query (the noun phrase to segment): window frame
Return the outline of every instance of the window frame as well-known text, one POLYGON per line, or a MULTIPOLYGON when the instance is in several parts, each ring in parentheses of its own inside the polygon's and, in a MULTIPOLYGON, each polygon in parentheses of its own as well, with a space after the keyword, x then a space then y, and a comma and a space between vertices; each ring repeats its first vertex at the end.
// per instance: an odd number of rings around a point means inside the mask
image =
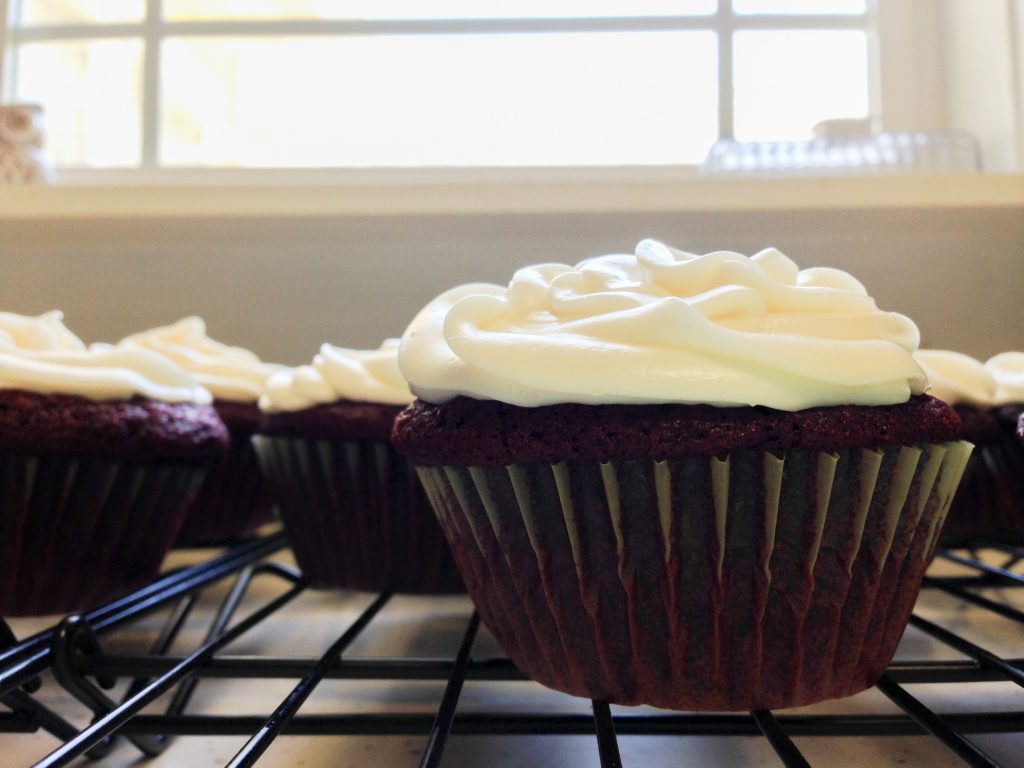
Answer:
MULTIPOLYGON (((263 184, 285 180, 321 182, 380 175, 386 178, 436 176, 439 170, 448 178, 470 178, 483 172, 492 179, 507 175, 508 168, 479 166, 461 169, 402 168, 356 169, 347 167, 246 169, 204 167, 164 167, 159 165, 160 43, 169 37, 242 35, 251 36, 361 34, 369 32, 405 34, 507 32, 571 32, 683 30, 713 31, 718 38, 718 118, 720 138, 733 136, 733 34, 739 30, 796 29, 864 29, 868 38, 869 112, 883 131, 911 128, 923 106, 927 121, 942 114, 935 91, 940 81, 930 63, 934 58, 938 40, 936 4, 922 0, 895 2, 868 0, 865 14, 751 15, 733 13, 731 0, 719 0, 716 13, 700 16, 654 16, 601 18, 402 20, 258 20, 164 21, 161 16, 162 0, 145 0, 145 16, 138 23, 13 27, 20 0, 0 0, 0 16, 6 23, 0 45, 0 95, 11 94, 16 79, 14 47, 33 41, 109 38, 139 38, 143 45, 143 80, 141 90, 141 138, 140 165, 128 168, 61 167, 59 171, 62 183, 188 183, 207 180, 263 184), (922 27, 933 32, 924 36, 924 50, 908 57, 905 48, 908 33, 920 40, 922 27), (927 87, 921 88, 921 78, 931 78, 927 87), (907 89, 919 95, 908 99, 907 89)), ((696 175, 696 166, 649 166, 653 169, 671 168, 696 175)), ((611 165, 635 176, 637 167, 611 165)), ((552 167, 535 168, 540 175, 551 175, 552 167)), ((586 166, 566 166, 568 172, 586 166)))

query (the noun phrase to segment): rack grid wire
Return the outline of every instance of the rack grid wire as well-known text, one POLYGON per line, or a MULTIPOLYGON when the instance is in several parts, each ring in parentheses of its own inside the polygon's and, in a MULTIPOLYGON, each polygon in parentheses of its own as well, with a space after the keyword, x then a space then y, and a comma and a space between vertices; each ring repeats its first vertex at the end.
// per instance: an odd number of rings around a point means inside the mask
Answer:
POLYGON ((915 612, 910 625, 963 657, 955 660, 897 659, 875 687, 899 709, 896 713, 866 714, 856 711, 833 713, 614 713, 606 702, 593 701, 590 713, 484 711, 458 708, 464 686, 526 680, 506 657, 474 658, 473 651, 480 624, 474 611, 466 621, 457 653, 451 657, 345 657, 345 653, 393 598, 387 593, 377 595, 320 657, 231 655, 220 651, 303 594, 309 586, 298 570, 275 559, 288 544, 280 531, 233 547, 210 559, 165 575, 149 586, 92 612, 67 617, 53 626, 19 641, 6 622, 0 620, 0 734, 45 731, 54 737, 55 749, 33 765, 47 768, 72 764, 83 755, 102 764, 119 739, 132 743, 136 756, 159 756, 179 736, 237 736, 242 745, 227 766, 254 766, 276 739, 302 735, 419 736, 423 739, 419 766, 441 766, 450 737, 472 735, 574 735, 595 737, 600 767, 622 766, 619 736, 764 736, 782 766, 811 766, 793 739, 808 736, 881 738, 929 734, 964 765, 1004 767, 974 742, 978 734, 1024 734, 1024 707, 981 712, 935 711, 907 689, 909 685, 1007 683, 1024 686, 1024 548, 996 545, 938 553, 937 561, 956 566, 957 575, 927 575, 922 592, 938 591, 1012 624, 1020 639, 1011 655, 999 654, 915 612), (407 711, 301 715, 298 710, 324 680, 439 681, 445 686, 435 713, 410 706, 407 711), (207 678, 296 680, 295 685, 269 716, 190 713, 189 704, 198 683, 207 678), (36 698, 44 673, 93 713, 92 723, 80 728, 36 698), (161 616, 160 629, 147 652, 122 654, 105 652, 104 641, 150 617, 161 616), (218 583, 229 585, 210 621, 195 618, 193 609, 206 590, 218 583), (201 622, 202 641, 186 654, 170 653, 184 628, 201 622), (281 588, 252 607, 251 585, 256 577, 273 579, 281 588), (108 693, 120 683, 124 690, 117 701, 108 693), (157 714, 153 702, 170 700, 157 714), (250 611, 237 619, 244 600, 250 611))

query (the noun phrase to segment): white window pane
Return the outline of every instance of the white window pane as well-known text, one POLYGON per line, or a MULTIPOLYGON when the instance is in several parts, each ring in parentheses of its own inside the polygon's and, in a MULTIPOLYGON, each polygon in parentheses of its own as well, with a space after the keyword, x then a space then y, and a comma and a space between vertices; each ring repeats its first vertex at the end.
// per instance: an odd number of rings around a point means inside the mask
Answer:
POLYGON ((140 110, 142 43, 137 40, 95 40, 91 41, 29 44, 19 47, 15 98, 21 102, 42 104, 47 132, 46 156, 57 166, 79 166, 110 167, 134 165, 140 163, 140 110))
POLYGON ((867 41, 865 33, 858 31, 744 31, 734 35, 734 125, 736 138, 742 140, 787 140, 810 138, 813 125, 826 118, 863 118, 869 115, 867 41))
POLYGON ((22 0, 20 16, 18 22, 24 25, 74 24, 135 22, 143 20, 145 13, 145 0, 22 0))
POLYGON ((783 14, 787 15, 808 14, 834 14, 857 15, 866 13, 866 0, 733 0, 733 11, 739 14, 783 14))
POLYGON ((251 39, 175 38, 163 45, 162 162, 171 165, 266 167, 311 167, 623 164, 696 163, 717 136, 716 41, 711 32, 645 33, 394 36, 251 39))
POLYGON ((513 3, 503 0, 434 0, 428 3, 423 0, 164 0, 165 17, 171 20, 190 20, 224 18, 268 18, 343 19, 350 18, 381 19, 522 18, 650 16, 675 14, 690 15, 707 15, 715 12, 717 0, 636 0, 630 3, 619 0, 523 0, 513 3))

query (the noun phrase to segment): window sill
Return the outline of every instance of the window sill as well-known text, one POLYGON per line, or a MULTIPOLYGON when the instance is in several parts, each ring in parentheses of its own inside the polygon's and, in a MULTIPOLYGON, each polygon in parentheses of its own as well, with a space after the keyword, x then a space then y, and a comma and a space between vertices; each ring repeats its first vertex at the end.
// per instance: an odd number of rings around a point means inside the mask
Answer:
POLYGON ((429 179, 369 176, 340 183, 218 183, 159 185, 65 185, 0 188, 0 219, 276 217, 496 214, 617 213, 652 211, 684 212, 883 209, 991 208, 1024 207, 1024 174, 921 175, 831 178, 702 178, 658 171, 634 172, 583 170, 544 177, 525 173, 494 175, 465 173, 435 174, 429 179))

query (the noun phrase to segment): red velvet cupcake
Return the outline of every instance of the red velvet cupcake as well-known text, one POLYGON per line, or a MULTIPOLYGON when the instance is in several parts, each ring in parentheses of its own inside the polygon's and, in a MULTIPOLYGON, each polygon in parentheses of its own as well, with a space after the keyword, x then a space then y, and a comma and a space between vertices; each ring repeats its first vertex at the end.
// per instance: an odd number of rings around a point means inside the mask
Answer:
POLYGON ((464 588, 441 531, 412 467, 394 451, 389 438, 395 417, 412 398, 396 364, 397 341, 390 340, 377 350, 359 351, 324 345, 312 365, 279 372, 270 378, 267 395, 260 402, 267 414, 264 429, 253 439, 264 471, 275 489, 283 521, 298 564, 315 586, 425 594, 463 592, 464 588))
POLYGON ((188 501, 199 486, 207 465, 226 449, 227 432, 210 404, 210 395, 179 367, 145 351, 107 349, 90 351, 61 325, 59 312, 33 318, 0 314, 0 616, 48 614, 90 609, 155 578, 164 557, 181 526, 188 501))
POLYGON ((197 317, 187 317, 169 326, 156 328, 129 336, 120 342, 119 346, 149 349, 166 357, 193 375, 214 397, 213 405, 230 433, 229 449, 211 466, 201 487, 192 502, 176 542, 177 546, 208 546, 251 536, 259 526, 273 519, 275 500, 270 486, 260 470, 251 438, 262 427, 262 413, 257 405, 269 375, 283 366, 264 363, 250 350, 226 345, 207 336, 204 321, 197 317))
POLYGON ((400 365, 419 400, 397 418, 393 438, 398 450, 416 465, 481 618, 525 675, 563 692, 620 703, 693 710, 742 710, 796 706, 859 692, 878 681, 902 635, 970 447, 955 440, 959 420, 948 406, 922 394, 926 379, 911 357, 919 336, 908 318, 879 311, 856 279, 832 269, 802 270, 774 249, 749 258, 726 251, 695 257, 646 240, 633 255, 600 256, 573 267, 551 263, 518 271, 509 286, 465 285, 436 298, 415 318, 401 341, 400 365))
POLYGON ((965 470, 963 480, 952 504, 942 536, 942 543, 947 546, 998 544, 1024 545, 1024 446, 1018 436, 1018 423, 1024 414, 1024 353, 1010 352, 1000 354, 983 363, 964 354, 941 350, 921 350, 917 357, 933 385, 931 393, 954 406, 961 419, 961 438, 975 444, 976 448, 965 470))

